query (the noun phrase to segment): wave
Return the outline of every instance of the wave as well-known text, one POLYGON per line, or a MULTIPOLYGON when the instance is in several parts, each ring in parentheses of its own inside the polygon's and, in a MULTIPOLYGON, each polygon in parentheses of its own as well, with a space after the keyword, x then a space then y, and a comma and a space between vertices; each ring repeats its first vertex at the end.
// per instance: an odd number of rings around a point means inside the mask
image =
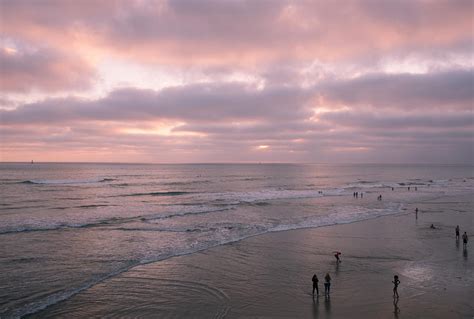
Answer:
POLYGON ((140 193, 136 193, 120 195, 112 196, 110 197, 124 197, 143 196, 179 196, 183 195, 192 194, 192 192, 178 191, 168 191, 164 192, 156 192, 140 193))
POLYGON ((101 183, 114 181, 117 179, 107 178, 102 178, 98 179, 88 179, 78 180, 74 179, 60 180, 26 180, 18 183, 22 184, 53 185, 67 185, 82 184, 86 184, 101 183))
MULTIPOLYGON (((236 208, 231 206, 225 207, 198 207, 193 210, 188 207, 185 209, 180 205, 178 205, 175 212, 156 214, 140 215, 128 217, 114 217, 95 220, 91 220, 80 223, 74 223, 60 222, 44 225, 31 225, 13 226, 0 228, 0 235, 7 234, 29 232, 37 232, 59 230, 68 229, 87 228, 104 226, 121 224, 140 221, 143 222, 151 222, 155 220, 160 220, 191 215, 196 215, 203 214, 226 211, 236 208)), ((101 205, 84 205, 88 208, 92 208, 101 205)), ((67 209, 62 207, 58 207, 54 209, 67 209)))

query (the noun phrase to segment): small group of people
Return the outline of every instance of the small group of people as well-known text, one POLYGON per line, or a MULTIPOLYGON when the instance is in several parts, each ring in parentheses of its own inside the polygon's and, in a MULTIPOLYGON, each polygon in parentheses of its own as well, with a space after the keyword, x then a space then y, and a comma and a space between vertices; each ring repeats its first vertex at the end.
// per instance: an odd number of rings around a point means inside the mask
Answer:
POLYGON ((353 195, 354 198, 358 198, 359 196, 360 195, 361 198, 363 198, 363 192, 360 192, 361 193, 359 194, 360 193, 358 192, 354 192, 353 195))
MULTIPOLYGON (((325 296, 329 298, 331 282, 331 277, 328 272, 325 276, 325 281, 324 285, 325 289, 325 296)), ((316 274, 314 274, 312 278, 313 286, 313 288, 312 293, 314 298, 314 293, 316 289, 316 295, 319 296, 319 288, 318 286, 319 280, 316 274)))
MULTIPOLYGON (((463 244, 463 248, 465 249, 467 248, 468 236, 466 232, 464 232, 464 234, 462 236, 463 244)), ((457 240, 459 240, 460 230, 459 225, 457 225, 455 229, 456 239, 457 240)))

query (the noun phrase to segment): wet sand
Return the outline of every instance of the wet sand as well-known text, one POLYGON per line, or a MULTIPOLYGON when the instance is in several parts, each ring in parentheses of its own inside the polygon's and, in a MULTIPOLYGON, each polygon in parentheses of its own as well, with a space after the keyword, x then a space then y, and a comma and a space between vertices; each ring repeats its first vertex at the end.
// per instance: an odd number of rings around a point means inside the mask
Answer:
POLYGON ((473 201, 467 196, 441 198, 407 207, 406 213, 343 225, 269 233, 196 253, 136 267, 129 271, 104 281, 64 301, 31 316, 36 318, 57 317, 77 318, 96 317, 193 318, 451 318, 472 318, 474 314, 474 242, 473 201), (315 272, 320 280, 320 294, 324 292, 323 279, 327 271, 332 277, 331 295, 329 299, 322 295, 313 299, 311 277, 315 272), (453 229, 459 224, 462 232, 467 231, 471 238, 466 251, 462 247, 462 242, 456 243, 453 229), (398 274, 401 282, 399 289, 400 297, 396 303, 392 296, 393 274, 398 274), (342 251, 341 263, 337 264, 332 251, 342 251), (414 212, 415 206, 421 210, 416 220, 414 212), (432 223, 437 229, 429 229, 432 223))

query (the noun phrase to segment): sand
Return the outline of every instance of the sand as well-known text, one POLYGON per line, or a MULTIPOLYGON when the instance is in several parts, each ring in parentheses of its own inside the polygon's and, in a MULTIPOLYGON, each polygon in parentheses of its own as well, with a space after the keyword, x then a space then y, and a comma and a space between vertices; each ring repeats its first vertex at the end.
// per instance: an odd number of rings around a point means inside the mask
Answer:
POLYGON ((194 318, 452 318, 472 318, 474 314, 474 247, 473 201, 465 195, 421 203, 408 207, 405 213, 348 224, 310 229, 294 230, 264 234, 190 255, 181 256, 137 267, 100 283, 63 302, 49 307, 31 317, 61 317, 74 318, 97 317, 194 318), (320 278, 320 293, 324 291, 322 282, 326 271, 333 277, 330 297, 321 296, 313 298, 311 294, 313 272, 320 278), (466 250, 454 239, 454 227, 458 225, 472 237, 466 250), (394 273, 400 276, 399 297, 397 303, 392 296, 392 282, 394 273), (341 263, 337 265, 332 251, 342 251, 341 263), (416 220, 414 212, 415 206, 421 208, 416 220), (437 229, 429 229, 432 223, 437 229))

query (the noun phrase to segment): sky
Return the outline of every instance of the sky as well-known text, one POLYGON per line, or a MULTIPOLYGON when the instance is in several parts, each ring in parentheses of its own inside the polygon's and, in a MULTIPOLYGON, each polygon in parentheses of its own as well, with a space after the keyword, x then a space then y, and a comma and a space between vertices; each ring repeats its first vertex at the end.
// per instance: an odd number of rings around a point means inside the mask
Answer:
POLYGON ((474 1, 386 0, 283 1, 191 0, 148 1, 144 0, 28 0, 0 0, 0 161, 121 162, 166 163, 236 162, 355 163, 473 163, 474 121, 473 113, 474 93, 473 55, 474 51, 474 1))

